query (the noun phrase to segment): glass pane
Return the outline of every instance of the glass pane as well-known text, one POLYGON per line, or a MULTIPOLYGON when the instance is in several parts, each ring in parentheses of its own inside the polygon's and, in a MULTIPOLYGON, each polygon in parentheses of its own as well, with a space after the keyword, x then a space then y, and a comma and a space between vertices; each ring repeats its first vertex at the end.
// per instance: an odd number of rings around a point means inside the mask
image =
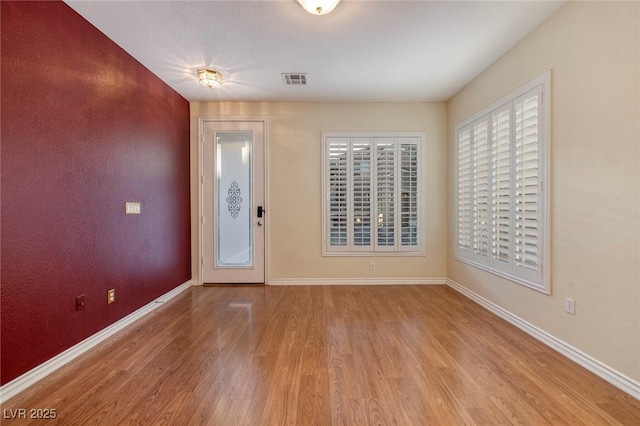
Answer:
POLYGON ((252 158, 252 132, 217 133, 216 154, 216 225, 216 237, 215 241, 216 267, 253 267, 252 226, 252 186, 251 182, 252 158))

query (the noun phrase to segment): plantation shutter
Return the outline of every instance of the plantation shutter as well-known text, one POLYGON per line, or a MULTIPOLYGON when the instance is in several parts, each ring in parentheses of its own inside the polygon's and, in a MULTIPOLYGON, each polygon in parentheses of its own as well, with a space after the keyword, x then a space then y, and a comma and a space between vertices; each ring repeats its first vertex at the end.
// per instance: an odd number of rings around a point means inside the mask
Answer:
POLYGON ((400 252, 413 253, 423 251, 421 234, 422 230, 420 168, 421 158, 420 149, 423 139, 419 134, 406 132, 398 135, 383 134, 323 135, 324 142, 323 171, 324 176, 323 197, 323 255, 350 253, 357 255, 376 252, 400 252))
POLYGON ((352 179, 353 185, 351 205, 353 209, 352 214, 353 216, 351 220, 353 229, 352 236, 352 250, 371 250, 372 241, 371 237, 372 233, 371 229, 372 217, 371 194, 372 190, 371 179, 372 181, 371 166, 371 142, 370 138, 354 138, 351 140, 352 160, 352 179))
POLYGON ((492 163, 491 167, 492 179, 491 197, 492 201, 492 220, 491 233, 493 266, 508 270, 511 257, 512 231, 511 218, 511 186, 512 188, 510 137, 510 103, 492 113, 492 163))
POLYGON ((549 195, 545 188, 549 179, 548 151, 549 147, 549 103, 550 73, 546 73, 517 91, 459 124, 456 128, 457 177, 456 212, 456 259, 543 292, 549 293, 550 277, 548 265, 550 260, 547 248, 549 242, 548 209, 549 195))
POLYGON ((541 87, 537 87, 514 101, 515 117, 515 251, 516 273, 526 279, 539 280, 540 250, 540 224, 539 220, 541 200, 539 165, 541 119, 540 107, 541 93, 541 87))
POLYGON ((470 250, 472 237, 471 233, 472 219, 472 162, 471 139, 471 129, 468 127, 461 129, 458 133, 458 248, 465 250, 470 250))
POLYGON ((400 228, 401 232, 400 249, 410 249, 414 250, 419 244, 419 230, 418 226, 419 222, 419 174, 418 170, 419 152, 418 138, 399 138, 400 162, 400 228))
POLYGON ((395 207, 395 145, 393 139, 389 138, 375 138, 376 158, 376 200, 377 208, 376 212, 377 224, 376 250, 383 251, 387 249, 395 250, 395 220, 396 216, 395 207))
POLYGON ((335 251, 346 251, 348 244, 348 183, 349 146, 347 138, 331 138, 327 142, 328 186, 328 210, 327 214, 328 218, 328 249, 335 251))
POLYGON ((473 195, 473 249, 475 254, 484 257, 488 256, 490 247, 489 214, 489 183, 490 179, 489 158, 489 128, 488 117, 475 122, 473 126, 473 162, 474 166, 473 195))

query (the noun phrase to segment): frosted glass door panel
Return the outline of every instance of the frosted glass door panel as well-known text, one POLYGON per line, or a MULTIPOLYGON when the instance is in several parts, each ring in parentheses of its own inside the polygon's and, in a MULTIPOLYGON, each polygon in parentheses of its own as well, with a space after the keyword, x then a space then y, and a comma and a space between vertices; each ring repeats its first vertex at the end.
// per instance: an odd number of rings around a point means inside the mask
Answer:
POLYGON ((253 266, 252 207, 252 132, 234 132, 232 133, 216 133, 216 224, 215 239, 216 267, 249 268, 253 266))

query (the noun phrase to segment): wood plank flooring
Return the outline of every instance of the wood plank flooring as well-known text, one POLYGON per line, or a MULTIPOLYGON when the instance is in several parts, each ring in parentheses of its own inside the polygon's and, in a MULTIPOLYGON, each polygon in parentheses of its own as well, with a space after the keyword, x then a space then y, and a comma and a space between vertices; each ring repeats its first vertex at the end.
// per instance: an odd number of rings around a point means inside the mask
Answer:
POLYGON ((194 287, 1 406, 4 414, 17 409, 56 409, 56 420, 2 419, 2 425, 21 424, 108 425, 127 424, 150 425, 483 425, 640 425, 640 402, 627 395, 445 286, 325 286, 315 287, 194 287))

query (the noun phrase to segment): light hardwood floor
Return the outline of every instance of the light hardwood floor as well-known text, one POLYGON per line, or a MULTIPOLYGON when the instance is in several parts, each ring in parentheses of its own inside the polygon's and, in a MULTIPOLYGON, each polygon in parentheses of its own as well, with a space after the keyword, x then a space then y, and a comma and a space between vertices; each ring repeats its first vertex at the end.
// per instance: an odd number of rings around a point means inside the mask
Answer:
MULTIPOLYGON (((640 402, 627 395, 445 286, 228 287, 194 287, 133 325, 1 406, 3 410, 22 408, 56 408, 57 420, 33 420, 33 424, 88 425, 92 424, 189 425, 438 425, 477 424, 640 425, 640 402)), ((2 424, 30 424, 27 420, 3 420, 2 424)))

